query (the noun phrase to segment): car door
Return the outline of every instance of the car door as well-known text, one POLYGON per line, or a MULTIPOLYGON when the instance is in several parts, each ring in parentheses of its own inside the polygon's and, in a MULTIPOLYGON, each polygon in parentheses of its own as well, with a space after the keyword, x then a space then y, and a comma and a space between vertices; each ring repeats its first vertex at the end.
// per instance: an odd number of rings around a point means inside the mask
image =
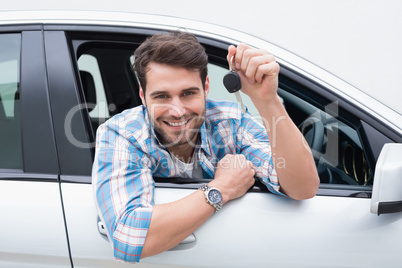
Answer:
POLYGON ((0 267, 43 267, 47 265, 54 267, 71 267, 58 179, 58 165, 49 106, 43 47, 42 27, 38 25, 24 26, 17 27, 0 25, 0 213, 1 217, 0 240, 0 267))
MULTIPOLYGON (((139 267, 265 267, 269 265, 276 267, 333 267, 352 266, 377 267, 381 265, 391 267, 401 261, 398 252, 402 234, 402 213, 397 213, 378 216, 370 212, 372 190, 377 160, 384 143, 402 143, 401 133, 374 116, 363 107, 356 105, 356 99, 340 94, 337 90, 302 70, 297 69, 278 55, 281 66, 279 94, 289 114, 305 136, 308 145, 312 147, 321 181, 317 196, 309 200, 297 201, 268 193, 264 187, 255 187, 242 198, 230 202, 178 246, 161 254, 141 260, 139 267)), ((45 25, 46 54, 52 110, 60 165, 61 187, 73 267, 116 267, 125 265, 113 260, 112 248, 104 234, 103 226, 97 216, 90 177, 93 154, 94 133, 98 125, 111 116, 127 108, 141 104, 138 98, 138 85, 130 70, 131 54, 148 34, 153 34, 156 30, 124 27, 64 26, 45 25)), ((211 83, 210 98, 236 98, 223 94, 222 77, 227 70, 226 55, 228 39, 211 35, 199 37, 210 57, 209 71, 211 83)), ((155 204, 167 203, 183 197, 197 190, 200 184, 195 180, 173 181, 167 178, 156 178, 155 204)), ((250 101, 242 96, 251 114, 258 117, 250 101)), ((254 39, 240 40, 252 44, 254 39)), ((277 159, 285 165, 286 159, 277 159)))

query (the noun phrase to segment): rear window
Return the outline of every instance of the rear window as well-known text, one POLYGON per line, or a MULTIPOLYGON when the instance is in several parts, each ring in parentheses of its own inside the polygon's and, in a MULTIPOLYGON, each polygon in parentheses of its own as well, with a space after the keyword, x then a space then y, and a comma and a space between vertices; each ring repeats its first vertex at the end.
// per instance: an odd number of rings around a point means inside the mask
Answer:
POLYGON ((0 169, 22 169, 22 158, 21 135, 19 109, 20 99, 19 95, 20 69, 21 34, 0 34, 0 169))

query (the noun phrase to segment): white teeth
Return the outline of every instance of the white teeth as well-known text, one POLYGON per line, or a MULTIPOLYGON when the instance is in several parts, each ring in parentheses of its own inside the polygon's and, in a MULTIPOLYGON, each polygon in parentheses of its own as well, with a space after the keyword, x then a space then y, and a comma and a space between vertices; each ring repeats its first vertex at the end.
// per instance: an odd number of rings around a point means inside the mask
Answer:
POLYGON ((170 126, 174 126, 174 127, 178 126, 182 126, 186 124, 188 121, 183 121, 181 122, 175 123, 171 122, 167 122, 170 126))

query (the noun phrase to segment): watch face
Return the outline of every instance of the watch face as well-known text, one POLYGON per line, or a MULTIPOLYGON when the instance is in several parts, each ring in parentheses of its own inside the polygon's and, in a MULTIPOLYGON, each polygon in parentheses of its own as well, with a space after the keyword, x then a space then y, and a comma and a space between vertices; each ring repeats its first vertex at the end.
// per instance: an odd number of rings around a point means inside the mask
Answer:
POLYGON ((211 189, 208 193, 208 199, 209 199, 211 203, 215 204, 221 202, 222 198, 222 196, 219 190, 215 189, 211 189))

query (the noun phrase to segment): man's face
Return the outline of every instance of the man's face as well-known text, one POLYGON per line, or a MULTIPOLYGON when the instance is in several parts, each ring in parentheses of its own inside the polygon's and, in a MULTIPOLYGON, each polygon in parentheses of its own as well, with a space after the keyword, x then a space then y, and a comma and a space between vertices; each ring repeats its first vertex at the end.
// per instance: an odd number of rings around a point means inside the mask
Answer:
POLYGON ((143 104, 147 106, 149 118, 154 129, 160 140, 165 146, 169 147, 188 144, 194 146, 198 136, 199 130, 204 121, 205 111, 205 103, 206 97, 209 91, 209 79, 207 78, 204 91, 199 72, 177 67, 150 62, 148 66, 149 70, 146 75, 146 90, 145 95, 141 88, 140 94, 143 104))

